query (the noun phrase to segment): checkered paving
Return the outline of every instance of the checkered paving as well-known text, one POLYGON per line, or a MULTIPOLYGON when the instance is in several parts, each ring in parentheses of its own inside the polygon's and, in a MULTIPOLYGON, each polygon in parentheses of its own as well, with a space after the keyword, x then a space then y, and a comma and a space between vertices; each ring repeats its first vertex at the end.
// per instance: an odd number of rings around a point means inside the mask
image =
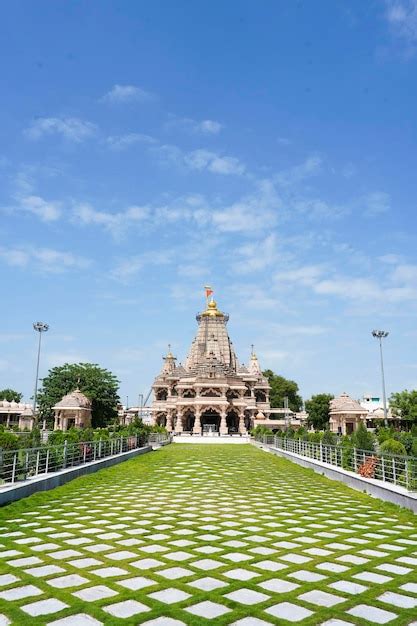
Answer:
POLYGON ((251 626, 298 623, 309 625, 368 624, 410 625, 417 620, 417 528, 413 515, 359 493, 250 446, 205 446, 173 444, 161 450, 3 508, 0 515, 0 624, 46 624, 60 626, 92 626, 102 624, 141 624, 164 626, 205 624, 251 626))

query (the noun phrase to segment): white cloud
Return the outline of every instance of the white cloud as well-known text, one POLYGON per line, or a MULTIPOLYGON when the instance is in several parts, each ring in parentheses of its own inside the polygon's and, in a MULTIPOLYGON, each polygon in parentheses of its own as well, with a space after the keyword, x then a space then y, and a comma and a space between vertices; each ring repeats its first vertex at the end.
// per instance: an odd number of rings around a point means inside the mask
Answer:
POLYGON ((236 251, 238 257, 233 266, 234 272, 242 274, 262 270, 276 263, 278 259, 277 244, 277 238, 275 234, 271 233, 264 239, 249 243, 239 247, 236 251))
POLYGON ((45 222, 50 222, 58 220, 61 216, 60 202, 48 202, 39 196, 31 195, 20 199, 20 204, 19 209, 31 213, 35 215, 45 222))
POLYGON ((164 125, 168 129, 179 129, 191 133, 206 135, 218 135, 224 126, 219 122, 214 120, 208 119, 197 121, 191 118, 181 118, 171 115, 169 121, 164 125))
POLYGON ((379 191, 375 191, 366 195, 361 199, 358 202, 359 207, 362 209, 364 215, 370 217, 375 217, 387 212, 390 210, 390 197, 388 193, 379 191))
POLYGON ((149 266, 169 265, 175 256, 175 250, 164 250, 162 251, 157 251, 145 252, 139 255, 130 256, 120 260, 116 267, 112 270, 111 275, 113 278, 122 282, 126 283, 146 267, 149 266))
POLYGON ((149 135, 138 133, 130 133, 122 135, 110 136, 106 139, 107 144, 113 149, 117 150, 121 150, 129 147, 132 145, 140 143, 147 145, 152 145, 157 143, 157 140, 149 135))
POLYGON ((308 265, 300 267, 278 272, 273 276, 278 283, 294 283, 297 285, 310 286, 314 285, 324 272, 324 267, 317 265, 308 265))
POLYGON ((2 246, 0 249, 0 257, 7 265, 21 268, 32 267, 39 270, 51 273, 59 273, 71 269, 83 269, 89 266, 91 262, 89 259, 75 255, 70 252, 63 252, 49 248, 41 248, 29 246, 6 247, 2 246))
POLYGON ((130 224, 144 221, 150 216, 150 209, 146 206, 132 206, 123 211, 113 213, 105 211, 101 211, 97 210, 87 203, 80 203, 75 206, 73 213, 75 221, 83 225, 98 225, 109 231, 115 236, 119 236, 130 224))
POLYGON ((313 155, 309 157, 302 163, 298 165, 279 172, 275 177, 276 182, 283 187, 288 187, 320 173, 322 169, 322 160, 318 155, 313 155))
POLYGON ((242 175, 245 171, 245 166, 237 158, 229 156, 222 156, 213 152, 203 149, 198 149, 184 155, 184 162, 190 169, 199 170, 207 170, 213 173, 225 175, 242 175))
POLYGON ((417 42, 417 0, 387 0, 386 18, 391 26, 395 34, 403 39, 409 44, 414 47, 417 42))
POLYGON ((94 135, 97 129, 95 125, 87 121, 82 120, 78 118, 69 118, 43 117, 35 120, 25 132, 26 136, 33 140, 37 140, 46 135, 52 135, 56 134, 61 136, 68 140, 76 142, 80 142, 94 135))
POLYGON ((156 99, 154 94, 134 85, 121 85, 117 84, 112 87, 113 88, 101 98, 102 101, 114 104, 136 102, 147 102, 156 99))

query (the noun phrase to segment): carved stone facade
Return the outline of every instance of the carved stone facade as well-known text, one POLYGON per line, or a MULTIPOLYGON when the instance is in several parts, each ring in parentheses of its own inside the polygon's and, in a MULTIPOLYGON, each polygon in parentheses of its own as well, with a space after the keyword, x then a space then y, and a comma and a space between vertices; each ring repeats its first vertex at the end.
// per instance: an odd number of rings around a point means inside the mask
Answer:
POLYGON ((234 434, 245 434, 252 425, 255 416, 261 411, 265 416, 269 415, 270 408, 269 397, 269 383, 263 375, 257 358, 253 351, 248 368, 239 364, 227 331, 228 315, 218 310, 216 303, 212 299, 203 313, 197 315, 198 329, 184 366, 176 363, 176 359, 170 350, 164 359, 164 367, 153 383, 154 398, 152 408, 152 419, 154 424, 165 426, 169 432, 196 434, 217 433, 221 435, 234 434))

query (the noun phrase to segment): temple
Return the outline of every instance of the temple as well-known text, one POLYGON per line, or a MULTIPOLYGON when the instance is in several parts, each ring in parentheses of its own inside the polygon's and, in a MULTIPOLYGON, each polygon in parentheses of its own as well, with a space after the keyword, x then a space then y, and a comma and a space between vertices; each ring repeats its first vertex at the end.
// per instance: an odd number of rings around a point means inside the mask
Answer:
POLYGON ((256 417, 268 417, 270 409, 269 394, 269 383, 262 373, 257 357, 252 349, 249 367, 240 366, 227 330, 228 315, 219 310, 215 301, 211 299, 205 311, 197 315, 198 329, 184 365, 178 364, 170 349, 164 359, 162 370, 153 383, 154 400, 152 406, 152 420, 154 424, 165 426, 169 432, 196 434, 216 433, 220 435, 246 434, 256 417))

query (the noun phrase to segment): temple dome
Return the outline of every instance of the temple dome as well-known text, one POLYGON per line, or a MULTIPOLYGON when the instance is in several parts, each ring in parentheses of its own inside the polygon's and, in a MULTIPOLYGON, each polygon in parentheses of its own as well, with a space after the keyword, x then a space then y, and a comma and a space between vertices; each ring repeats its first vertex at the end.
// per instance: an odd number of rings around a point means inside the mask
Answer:
POLYGON ((349 413, 366 414, 368 411, 361 406, 357 401, 352 398, 345 392, 339 396, 330 401, 330 412, 333 413, 337 412, 344 413, 349 413))
POLYGON ((91 402, 77 387, 77 389, 65 395, 53 408, 82 408, 91 409, 91 402))

